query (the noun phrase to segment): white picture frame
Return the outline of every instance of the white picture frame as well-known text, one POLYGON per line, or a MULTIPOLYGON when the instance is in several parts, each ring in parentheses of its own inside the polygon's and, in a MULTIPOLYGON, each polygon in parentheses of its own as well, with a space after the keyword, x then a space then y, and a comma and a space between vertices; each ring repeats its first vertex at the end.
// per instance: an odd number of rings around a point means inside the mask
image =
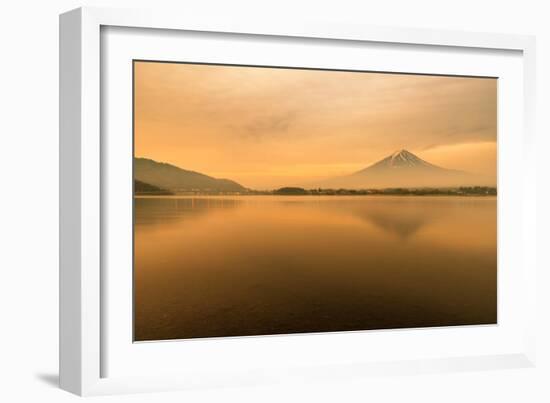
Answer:
MULTIPOLYGON (((287 22, 235 20, 216 21, 149 11, 94 8, 81 8, 61 15, 60 20, 60 384, 62 388, 80 395, 123 393, 229 385, 244 385, 298 379, 327 379, 375 374, 401 374, 535 366, 535 299, 536 283, 535 238, 536 214, 534 149, 535 40, 529 36, 342 25, 318 22, 298 24, 287 22), (105 271, 106 261, 104 232, 110 218, 104 214, 110 203, 105 194, 107 177, 112 173, 104 147, 116 147, 110 140, 114 136, 103 137, 110 127, 103 107, 109 84, 102 81, 103 66, 102 32, 111 27, 122 29, 153 29, 168 32, 192 32, 197 36, 215 33, 278 40, 326 40, 335 48, 346 43, 371 43, 427 47, 442 51, 463 49, 481 55, 492 52, 515 52, 515 65, 519 62, 521 69, 509 69, 521 85, 513 88, 521 90, 515 105, 521 105, 519 132, 499 140, 504 162, 515 160, 517 173, 515 177, 499 175, 499 188, 507 183, 521 186, 514 194, 504 192, 504 196, 509 198, 508 208, 499 212, 499 219, 517 213, 519 218, 512 224, 520 244, 514 251, 498 257, 510 258, 509 267, 522 282, 511 281, 523 302, 515 314, 526 319, 513 327, 514 341, 497 350, 489 350, 482 346, 470 346, 462 352, 442 349, 415 358, 402 356, 397 349, 394 355, 372 360, 357 359, 340 362, 329 354, 309 363, 306 353, 295 367, 283 360, 270 366, 269 358, 261 372, 250 372, 258 366, 231 361, 231 353, 243 355, 253 344, 253 355, 269 357, 266 350, 310 347, 310 353, 329 349, 340 343, 358 343, 373 342, 372 332, 359 332, 322 339, 312 335, 268 337, 271 344, 264 343, 265 337, 226 341, 219 339, 193 344, 191 348, 200 351, 218 346, 228 353, 229 364, 223 370, 193 369, 198 360, 189 348, 185 352, 190 359, 170 365, 171 371, 155 375, 150 372, 132 373, 122 366, 116 371, 108 370, 106 364, 121 348, 104 329, 112 323, 105 318, 112 316, 105 280, 112 280, 105 271)), ((466 344, 480 336, 490 341, 492 329, 475 333, 465 328, 441 330, 434 334, 397 331, 377 332, 375 338, 385 345, 426 337, 436 342, 444 337, 464 338, 466 344)), ((178 342, 164 343, 163 348, 142 353, 129 348, 118 360, 131 362, 133 366, 151 366, 152 354, 166 360, 166 354, 177 354, 178 342)), ((506 166, 499 160, 499 171, 507 173, 506 166)))

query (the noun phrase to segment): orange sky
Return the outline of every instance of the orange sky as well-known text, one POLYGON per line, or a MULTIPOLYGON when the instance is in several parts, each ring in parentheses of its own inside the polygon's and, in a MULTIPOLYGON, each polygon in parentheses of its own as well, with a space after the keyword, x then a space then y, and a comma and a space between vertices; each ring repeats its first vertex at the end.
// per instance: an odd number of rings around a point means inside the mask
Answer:
POLYGON ((496 141, 497 79, 490 79, 286 69, 135 62, 135 155, 169 163, 216 177, 233 179, 247 187, 261 189, 300 184, 352 173, 365 167, 397 150, 405 148, 430 162, 447 168, 460 169, 496 178, 496 141))

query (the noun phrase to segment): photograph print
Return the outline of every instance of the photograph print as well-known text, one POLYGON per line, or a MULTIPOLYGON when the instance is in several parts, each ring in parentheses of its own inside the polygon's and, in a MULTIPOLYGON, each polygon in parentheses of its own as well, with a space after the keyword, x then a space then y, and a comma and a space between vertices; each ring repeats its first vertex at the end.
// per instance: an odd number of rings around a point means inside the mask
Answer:
POLYGON ((185 339, 497 324, 497 82, 496 78, 146 61, 133 61, 133 86, 134 342, 185 339))

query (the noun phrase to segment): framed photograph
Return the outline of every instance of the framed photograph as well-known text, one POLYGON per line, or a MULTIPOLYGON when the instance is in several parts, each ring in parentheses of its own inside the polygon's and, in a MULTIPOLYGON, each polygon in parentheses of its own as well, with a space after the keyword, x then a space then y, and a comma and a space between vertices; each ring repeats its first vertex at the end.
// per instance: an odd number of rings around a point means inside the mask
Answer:
POLYGON ((324 23, 292 25, 262 21, 210 21, 148 12, 84 8, 60 16, 60 204, 60 381, 62 388, 81 395, 104 394, 359 376, 527 367, 535 365, 535 227, 533 102, 534 98, 534 39, 528 36, 352 26, 324 23))

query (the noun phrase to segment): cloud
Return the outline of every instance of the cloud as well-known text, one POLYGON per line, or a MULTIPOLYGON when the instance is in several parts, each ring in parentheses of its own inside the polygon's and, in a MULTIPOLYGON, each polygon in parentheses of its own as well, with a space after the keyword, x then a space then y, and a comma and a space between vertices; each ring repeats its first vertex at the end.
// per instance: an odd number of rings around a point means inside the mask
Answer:
POLYGON ((235 129, 241 132, 244 137, 252 138, 259 141, 266 137, 276 136, 281 134, 288 133, 291 126, 295 120, 296 116, 296 112, 286 112, 286 113, 255 117, 252 121, 245 124, 241 130, 238 125, 235 129))

